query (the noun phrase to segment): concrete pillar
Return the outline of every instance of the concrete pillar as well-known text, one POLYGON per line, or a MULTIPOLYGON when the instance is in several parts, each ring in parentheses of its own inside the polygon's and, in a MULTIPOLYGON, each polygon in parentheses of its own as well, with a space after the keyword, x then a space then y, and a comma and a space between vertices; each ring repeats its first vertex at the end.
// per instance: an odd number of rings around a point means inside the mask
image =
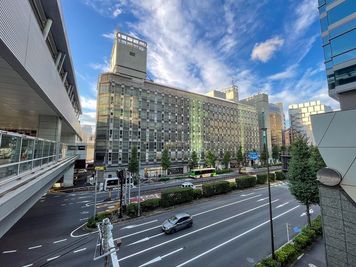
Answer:
POLYGON ((46 40, 50 31, 53 21, 51 19, 47 19, 46 24, 43 30, 43 36, 45 40, 46 40))
POLYGON ((69 72, 65 72, 63 77, 62 80, 64 83, 67 77, 68 73, 69 72))
POLYGON ((61 133, 62 123, 60 118, 56 116, 40 115, 39 118, 37 137, 41 138, 58 142, 60 142, 61 133))
POLYGON ((73 165, 64 173, 63 180, 63 187, 68 187, 73 186, 74 176, 74 165, 73 165))

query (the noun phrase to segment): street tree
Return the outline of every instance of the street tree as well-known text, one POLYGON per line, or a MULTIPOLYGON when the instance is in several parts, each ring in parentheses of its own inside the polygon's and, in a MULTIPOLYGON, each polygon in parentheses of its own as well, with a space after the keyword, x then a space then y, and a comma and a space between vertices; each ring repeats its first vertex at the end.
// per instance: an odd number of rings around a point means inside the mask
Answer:
POLYGON ((244 162, 244 157, 242 151, 242 146, 240 145, 237 152, 236 157, 236 158, 238 165, 239 173, 241 172, 241 168, 244 162))
POLYGON ((195 169, 193 168, 197 167, 198 163, 198 157, 196 152, 194 150, 191 155, 191 157, 189 163, 189 168, 191 169, 195 169))
POLYGON ((161 164, 161 166, 167 175, 167 170, 171 165, 171 161, 168 149, 166 148, 165 147, 162 153, 161 164))
POLYGON ((318 183, 316 177, 316 172, 315 170, 320 163, 316 164, 318 160, 315 152, 311 152, 312 149, 309 147, 308 142, 306 138, 302 136, 297 136, 294 141, 291 147, 291 159, 289 163, 288 175, 290 192, 292 193, 299 202, 306 206, 306 212, 308 223, 311 226, 310 213, 310 206, 314 204, 318 204, 319 200, 318 183))
POLYGON ((326 165, 320 153, 318 148, 316 146, 312 146, 310 149, 311 156, 310 157, 310 162, 312 170, 312 174, 316 177, 316 173, 321 169, 325 167, 326 167, 326 165))
POLYGON ((216 157, 213 152, 209 150, 206 155, 205 161, 207 165, 207 166, 211 167, 215 167, 216 157))
POLYGON ((226 151, 224 154, 223 159, 222 161, 225 166, 226 170, 228 167, 231 159, 231 155, 229 151, 226 151))
POLYGON ((276 160, 279 160, 280 149, 279 146, 273 146, 272 149, 272 157, 275 163, 276 162, 278 161, 276 160))
POLYGON ((130 160, 128 165, 128 169, 130 173, 132 173, 133 176, 135 180, 137 176, 137 174, 139 171, 139 162, 137 148, 136 146, 133 146, 131 150, 131 155, 130 160))

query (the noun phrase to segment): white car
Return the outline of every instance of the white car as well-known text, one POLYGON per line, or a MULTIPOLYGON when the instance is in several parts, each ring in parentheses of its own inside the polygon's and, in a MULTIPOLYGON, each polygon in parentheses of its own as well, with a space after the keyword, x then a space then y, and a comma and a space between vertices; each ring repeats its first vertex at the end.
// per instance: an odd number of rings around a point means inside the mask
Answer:
POLYGON ((196 187, 193 183, 189 182, 185 182, 180 186, 183 188, 189 188, 196 189, 196 187))

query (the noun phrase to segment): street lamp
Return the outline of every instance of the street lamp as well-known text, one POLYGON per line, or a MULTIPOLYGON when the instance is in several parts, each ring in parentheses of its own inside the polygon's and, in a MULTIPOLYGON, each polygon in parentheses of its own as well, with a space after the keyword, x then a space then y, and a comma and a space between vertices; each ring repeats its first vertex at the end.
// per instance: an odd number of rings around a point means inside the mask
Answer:
POLYGON ((269 210, 270 224, 271 242, 272 258, 275 259, 274 239, 273 228, 273 219, 272 212, 271 193, 270 180, 269 175, 270 177, 269 168, 268 152, 267 147, 267 128, 261 128, 263 135, 264 152, 266 153, 267 173, 268 188, 269 200, 269 210))

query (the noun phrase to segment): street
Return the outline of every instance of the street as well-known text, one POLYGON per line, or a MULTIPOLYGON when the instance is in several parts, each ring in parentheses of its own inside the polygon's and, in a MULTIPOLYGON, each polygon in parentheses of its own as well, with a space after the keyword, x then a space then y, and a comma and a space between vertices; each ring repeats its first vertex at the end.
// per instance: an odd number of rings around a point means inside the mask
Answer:
MULTIPOLYGON (((226 195, 205 199, 164 212, 154 215, 131 220, 114 226, 113 235, 116 240, 119 236, 123 242, 118 254, 120 266, 251 266, 263 257, 271 253, 268 214, 268 196, 267 187, 241 191, 236 191, 226 195), (181 210, 190 213, 193 217, 194 223, 192 228, 186 229, 171 235, 167 235, 161 232, 160 225, 167 218, 181 210)), ((50 194, 43 197, 0 241, 0 262, 2 266, 104 266, 103 259, 94 262, 93 258, 98 237, 97 233, 85 233, 75 230, 85 222, 84 218, 91 217, 93 206, 89 205, 93 200, 93 192, 50 194)), ((272 187, 272 192, 275 244, 276 249, 287 241, 287 222, 290 237, 306 223, 305 208, 298 203, 290 194, 287 185, 283 183, 272 187)), ((313 219, 319 212, 319 207, 314 206, 312 215, 313 219)), ((99 201, 106 196, 101 195, 99 201)))

